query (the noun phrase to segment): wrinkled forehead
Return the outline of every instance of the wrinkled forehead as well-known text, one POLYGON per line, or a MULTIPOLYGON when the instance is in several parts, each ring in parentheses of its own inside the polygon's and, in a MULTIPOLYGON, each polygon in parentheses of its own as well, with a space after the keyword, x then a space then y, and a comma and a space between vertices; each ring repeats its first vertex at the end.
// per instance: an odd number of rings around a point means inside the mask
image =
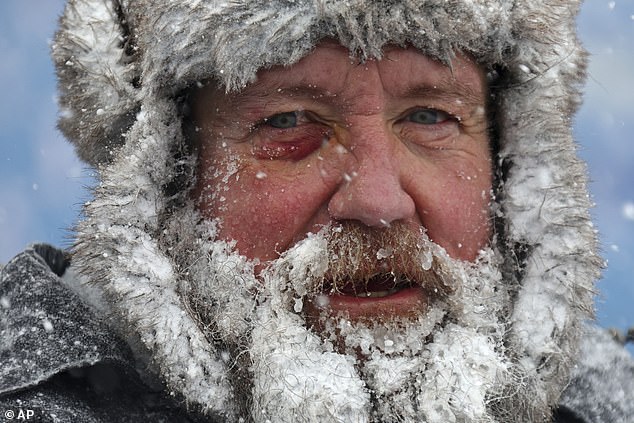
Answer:
MULTIPOLYGON (((216 80, 194 85, 205 88, 194 90, 198 94, 190 99, 198 100, 207 93, 206 99, 215 99, 229 109, 253 108, 253 104, 262 104, 273 101, 300 99, 335 100, 343 105, 355 98, 363 97, 368 110, 376 110, 376 102, 382 100, 393 101, 416 98, 434 99, 447 103, 451 101, 471 107, 486 107, 488 87, 484 70, 474 60, 465 55, 457 54, 448 65, 442 63, 421 53, 415 48, 390 45, 384 48, 382 58, 370 58, 364 61, 350 57, 346 48, 330 39, 319 43, 315 49, 296 63, 289 66, 278 65, 258 71, 254 80, 241 89, 228 92, 216 80)), ((207 100, 207 107, 211 107, 207 100)))
POLYGON ((470 87, 470 91, 482 91, 485 71, 476 61, 464 54, 456 53, 447 64, 428 56, 411 46, 404 47, 387 44, 383 49, 381 58, 370 58, 363 60, 350 56, 348 49, 333 40, 327 39, 321 41, 309 54, 290 66, 277 65, 257 72, 254 83, 247 85, 246 90, 255 84, 270 89, 277 89, 289 86, 303 86, 327 91, 332 94, 340 93, 350 86, 353 80, 362 86, 378 82, 396 95, 405 95, 418 85, 439 86, 458 84, 470 87), (379 77, 379 82, 370 77, 374 69, 379 77))

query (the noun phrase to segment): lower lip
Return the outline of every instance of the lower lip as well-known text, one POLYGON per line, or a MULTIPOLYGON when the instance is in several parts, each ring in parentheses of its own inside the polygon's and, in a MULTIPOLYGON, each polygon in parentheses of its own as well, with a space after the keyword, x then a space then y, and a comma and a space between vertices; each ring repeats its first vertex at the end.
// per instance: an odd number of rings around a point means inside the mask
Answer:
POLYGON ((427 308, 429 300, 423 289, 419 287, 404 289, 387 296, 378 298, 368 297, 360 297, 345 295, 339 295, 335 294, 326 296, 322 301, 318 301, 319 305, 311 302, 311 308, 315 308, 321 312, 326 312, 331 316, 335 316, 339 315, 344 316, 354 321, 359 320, 388 320, 392 318, 414 318, 420 316, 427 308))

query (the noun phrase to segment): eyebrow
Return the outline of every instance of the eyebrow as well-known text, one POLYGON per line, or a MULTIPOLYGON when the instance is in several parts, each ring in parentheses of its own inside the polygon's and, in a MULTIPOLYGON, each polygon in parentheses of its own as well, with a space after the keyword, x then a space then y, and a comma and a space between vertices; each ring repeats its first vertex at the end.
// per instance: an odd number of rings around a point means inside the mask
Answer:
POLYGON ((329 94, 324 90, 315 86, 302 84, 286 87, 281 84, 271 84, 255 88, 248 89, 239 93, 234 98, 236 102, 240 102, 249 97, 263 98, 264 99, 269 98, 271 99, 293 97, 314 99, 329 94))
MULTIPOLYGON (((486 90, 482 92, 478 91, 469 85, 450 77, 444 77, 436 84, 423 83, 407 88, 404 92, 396 94, 408 98, 422 98, 441 101, 453 101, 460 100, 465 106, 480 106, 485 102, 486 90)), ((269 84, 255 88, 248 89, 239 93, 231 99, 232 106, 238 106, 248 99, 253 97, 273 101, 279 100, 290 97, 295 97, 300 100, 305 99, 316 101, 323 97, 337 96, 337 94, 309 84, 301 83, 297 85, 285 86, 282 80, 279 84, 269 84)))
POLYGON ((478 106, 484 103, 486 95, 486 89, 481 92, 476 90, 472 86, 459 81, 453 78, 443 78, 438 84, 430 85, 424 84, 411 87, 405 91, 402 95, 409 98, 424 98, 444 101, 459 100, 468 105, 478 106))

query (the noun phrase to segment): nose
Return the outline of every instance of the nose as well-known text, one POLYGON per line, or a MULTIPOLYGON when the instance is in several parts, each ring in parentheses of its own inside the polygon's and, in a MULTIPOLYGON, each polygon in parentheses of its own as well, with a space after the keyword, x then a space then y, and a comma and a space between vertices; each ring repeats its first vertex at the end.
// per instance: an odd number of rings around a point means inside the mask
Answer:
POLYGON ((331 218, 338 220, 355 220, 371 227, 385 227, 396 221, 410 219, 415 215, 416 207, 413 199, 405 190, 402 184, 404 174, 407 170, 403 167, 395 153, 395 145, 391 143, 388 135, 384 130, 376 133, 365 142, 356 142, 352 151, 356 159, 356 169, 344 174, 341 184, 329 201, 328 208, 331 218))

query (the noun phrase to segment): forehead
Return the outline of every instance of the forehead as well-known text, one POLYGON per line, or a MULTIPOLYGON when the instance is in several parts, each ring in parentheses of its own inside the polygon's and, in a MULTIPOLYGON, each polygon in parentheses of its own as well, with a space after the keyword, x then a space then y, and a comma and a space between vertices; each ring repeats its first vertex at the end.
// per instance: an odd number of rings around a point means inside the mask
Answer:
POLYGON ((356 92, 380 84, 388 94, 402 96, 421 87, 442 90, 459 95, 482 97, 485 90, 484 73, 480 66, 466 55, 456 54, 450 64, 446 65, 423 54, 413 47, 404 47, 389 46, 383 49, 383 57, 369 59, 363 62, 351 57, 350 52, 344 47, 333 41, 323 41, 310 54, 291 66, 275 66, 258 72, 256 81, 243 90, 242 94, 265 94, 290 88, 299 87, 335 95, 344 93, 352 86, 356 92))

